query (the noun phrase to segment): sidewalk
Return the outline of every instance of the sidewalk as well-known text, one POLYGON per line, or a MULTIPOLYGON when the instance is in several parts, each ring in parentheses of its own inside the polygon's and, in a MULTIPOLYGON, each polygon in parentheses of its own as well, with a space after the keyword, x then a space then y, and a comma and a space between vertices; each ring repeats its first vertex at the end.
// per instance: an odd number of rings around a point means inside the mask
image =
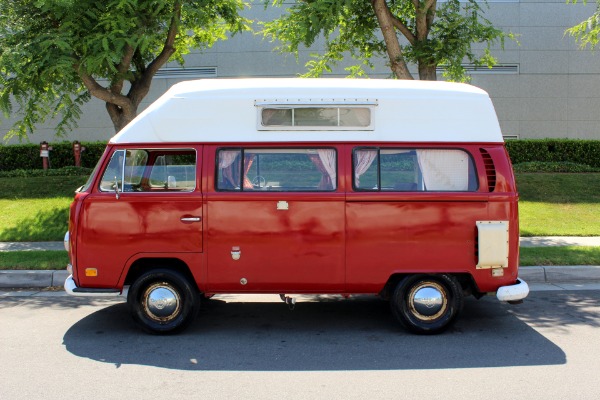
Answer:
MULTIPOLYGON (((551 285, 581 283, 600 283, 600 266, 530 266, 520 267, 519 274, 527 283, 532 284, 551 285)), ((26 270, 14 271, 0 271, 0 288, 39 288, 55 286, 62 286, 67 276, 66 270, 52 271, 30 271, 26 270)), ((521 237, 521 247, 579 246, 600 246, 600 237, 530 237, 526 238, 521 237)), ((15 251, 25 251, 64 250, 63 242, 0 242, 0 258, 2 252, 15 251)))
POLYGON ((520 237, 520 247, 543 247, 566 246, 600 246, 600 237, 578 237, 565 236, 561 237, 520 237))
POLYGON ((63 242, 57 242, 0 242, 0 252, 15 251, 33 251, 60 250, 64 251, 65 250, 63 242))

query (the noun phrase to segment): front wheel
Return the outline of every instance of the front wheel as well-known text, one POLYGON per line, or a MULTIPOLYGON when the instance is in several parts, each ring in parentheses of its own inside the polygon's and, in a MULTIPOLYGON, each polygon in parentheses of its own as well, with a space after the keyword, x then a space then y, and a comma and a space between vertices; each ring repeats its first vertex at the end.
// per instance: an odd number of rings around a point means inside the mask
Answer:
POLYGON ((454 323, 463 306, 463 295, 461 286, 454 276, 446 275, 413 275, 405 278, 398 283, 391 300, 392 313, 402 326, 414 333, 423 334, 432 334, 441 333, 454 323))
POLYGON ((155 334, 166 334, 180 332, 190 324, 196 317, 199 306, 199 298, 196 290, 185 277, 174 271, 163 269, 157 269, 145 273, 138 278, 129 289, 128 296, 128 301, 133 318, 137 325, 147 332, 155 334))

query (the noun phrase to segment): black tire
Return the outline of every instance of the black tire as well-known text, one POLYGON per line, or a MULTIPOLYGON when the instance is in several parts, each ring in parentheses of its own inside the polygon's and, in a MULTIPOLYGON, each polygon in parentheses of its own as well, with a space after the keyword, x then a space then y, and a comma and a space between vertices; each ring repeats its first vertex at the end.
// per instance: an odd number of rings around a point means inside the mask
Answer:
POLYGON ((197 315, 200 304, 200 300, 196 288, 183 276, 177 272, 165 269, 156 269, 147 272, 140 276, 130 287, 127 299, 133 318, 137 325, 148 333, 157 334, 168 334, 180 332, 184 329, 194 320, 197 315))
POLYGON ((460 283, 452 275, 432 275, 420 274, 408 276, 398 283, 390 302, 392 313, 402 326, 411 332, 419 334, 434 334, 441 333, 454 323, 463 307, 463 293, 460 283))

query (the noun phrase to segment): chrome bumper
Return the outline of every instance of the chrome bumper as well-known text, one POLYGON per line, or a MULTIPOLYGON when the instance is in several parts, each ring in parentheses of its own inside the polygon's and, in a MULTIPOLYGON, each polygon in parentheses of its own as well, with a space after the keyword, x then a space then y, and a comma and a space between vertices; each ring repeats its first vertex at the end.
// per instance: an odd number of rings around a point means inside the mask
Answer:
POLYGON ((83 288, 78 288, 71 274, 66 279, 64 284, 64 288, 67 294, 74 296, 85 297, 99 297, 97 296, 106 297, 115 297, 120 295, 124 293, 116 289, 105 289, 83 288))
POLYGON ((516 283, 512 285, 507 286, 503 286, 498 289, 496 293, 498 300, 506 302, 511 301, 518 301, 524 299, 529 293, 529 288, 527 283, 523 279, 518 278, 516 283))

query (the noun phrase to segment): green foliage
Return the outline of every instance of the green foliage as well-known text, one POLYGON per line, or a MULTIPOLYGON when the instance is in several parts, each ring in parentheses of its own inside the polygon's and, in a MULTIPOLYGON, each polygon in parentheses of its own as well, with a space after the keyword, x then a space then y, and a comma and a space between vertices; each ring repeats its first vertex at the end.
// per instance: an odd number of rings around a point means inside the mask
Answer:
POLYGON ((517 164, 534 161, 541 162, 568 162, 586 165, 595 168, 600 168, 600 141, 596 140, 551 139, 543 139, 539 140, 512 140, 505 143, 513 164, 517 164))
MULTIPOLYGON (((25 170, 43 169, 42 159, 40 156, 40 146, 35 144, 8 145, 0 145, 0 171, 25 170)), ((50 145, 53 149, 50 153, 50 165, 51 169, 59 169, 64 167, 73 166, 75 162, 72 147, 72 143, 68 142, 50 143, 50 145)), ((96 164, 106 148, 106 143, 101 142, 80 143, 85 149, 81 154, 81 166, 85 168, 93 168, 96 164)))
POLYGON ((563 266, 586 265, 600 265, 600 247, 566 246, 562 247, 542 247, 538 248, 532 247, 524 248, 523 246, 520 250, 520 266, 563 266))
POLYGON ((522 236, 600 236, 600 193, 597 189, 600 185, 600 174, 596 173, 575 174, 563 173, 517 173, 516 177, 518 190, 520 195, 519 208, 520 232, 522 236))
POLYGON ((69 261, 67 251, 22 251, 0 252, 0 270, 64 270, 69 261))
MULTIPOLYGON (((576 25, 566 30, 565 33, 571 35, 580 45, 582 49, 586 48, 589 45, 592 50, 598 45, 600 34, 600 0, 596 0, 597 4, 595 12, 587 19, 576 25)), ((567 3, 576 4, 579 0, 567 0, 567 3)), ((587 4, 586 0, 582 3, 587 4)))
POLYGON ((57 175, 51 174, 49 175, 30 176, 24 177, 20 176, 10 177, 0 177, 0 199, 19 200, 33 199, 48 200, 52 200, 62 198, 72 199, 75 190, 86 182, 88 175, 57 175))
MULTIPOLYGON (((575 203, 586 204, 596 203, 600 207, 600 191, 597 189, 600 182, 600 174, 596 173, 575 174, 563 173, 517 173, 516 176, 517 185, 522 201, 534 203, 573 204, 575 203)), ((600 224, 600 219, 596 218, 596 224, 600 224)), ((595 235, 600 235, 600 231, 595 235)))
POLYGON ((405 46, 404 49, 407 59, 412 62, 417 63, 422 59, 430 59, 432 64, 445 66, 443 76, 449 80, 454 81, 465 82, 469 80, 463 65, 465 60, 476 66, 485 66, 489 68, 497 64, 497 59, 491 55, 492 46, 497 45, 503 50, 506 38, 516 41, 516 36, 511 33, 505 33, 501 30, 496 28, 483 15, 482 5, 487 6, 487 2, 450 0, 439 5, 435 21, 432 26, 429 38, 416 46, 405 46), (486 47, 481 55, 472 50, 472 43, 485 43, 486 47))
POLYGON ((594 168, 587 165, 569 162, 545 162, 534 161, 530 162, 526 162, 517 164, 513 166, 515 172, 520 173, 550 173, 548 172, 557 173, 577 173, 600 172, 600 168, 594 168))
POLYGON ((0 178, 29 178, 34 177, 59 176, 63 177, 82 176, 89 176, 92 172, 93 168, 73 167, 64 167, 57 169, 50 169, 46 170, 40 169, 32 169, 28 170, 22 169, 18 169, 7 171, 0 171, 0 178))
MULTIPOLYGON (((480 4, 487 4, 473 0, 461 1, 455 0, 439 3, 420 1, 415 9, 415 2, 410 0, 384 2, 394 18, 396 40, 401 49, 398 59, 434 69, 438 65, 446 66, 444 75, 450 80, 461 81, 469 80, 461 63, 466 60, 475 65, 493 66, 496 62, 491 53, 491 46, 497 44, 503 48, 505 38, 514 39, 514 35, 505 33, 495 27, 485 18, 480 4), (473 43, 485 43, 486 48, 482 54, 477 54, 471 47, 473 43), (405 37, 403 41, 397 41, 400 35, 405 37)), ((381 28, 371 1, 359 0, 315 0, 296 2, 279 18, 262 24, 264 37, 281 43, 276 50, 296 54, 304 46, 309 47, 322 37, 325 41, 325 52, 312 54, 313 59, 306 63, 308 70, 305 76, 314 77, 322 75, 350 55, 358 63, 346 68, 350 76, 366 76, 365 67, 373 67, 374 58, 387 57, 391 65, 392 60, 385 42, 381 35, 381 28)), ((283 0, 265 1, 265 8, 270 3, 275 6, 283 5, 283 0)))
POLYGON ((92 95, 114 106, 113 124, 119 112, 128 111, 127 118, 135 116, 137 107, 146 94, 156 71, 169 60, 183 61, 182 56, 192 48, 203 49, 226 37, 227 32, 240 32, 248 29, 248 21, 237 14, 245 5, 242 0, 102 0, 0 0, 0 109, 7 117, 17 115, 18 119, 8 132, 7 137, 17 136, 21 139, 34 132, 35 126, 50 118, 57 118, 56 134, 60 137, 73 128, 81 113, 81 107, 92 95), (106 81, 106 88, 99 84, 106 81))

